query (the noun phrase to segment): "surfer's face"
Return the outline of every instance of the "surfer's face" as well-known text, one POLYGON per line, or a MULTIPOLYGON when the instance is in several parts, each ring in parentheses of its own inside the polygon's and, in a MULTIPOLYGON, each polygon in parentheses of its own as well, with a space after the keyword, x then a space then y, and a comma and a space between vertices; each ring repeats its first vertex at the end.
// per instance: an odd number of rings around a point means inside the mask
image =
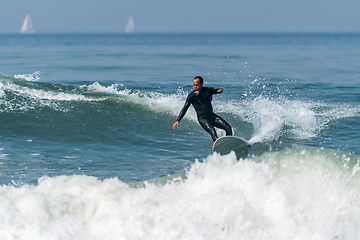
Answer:
POLYGON ((203 83, 202 82, 201 84, 199 79, 194 79, 193 81, 194 89, 200 91, 201 91, 203 87, 203 83))

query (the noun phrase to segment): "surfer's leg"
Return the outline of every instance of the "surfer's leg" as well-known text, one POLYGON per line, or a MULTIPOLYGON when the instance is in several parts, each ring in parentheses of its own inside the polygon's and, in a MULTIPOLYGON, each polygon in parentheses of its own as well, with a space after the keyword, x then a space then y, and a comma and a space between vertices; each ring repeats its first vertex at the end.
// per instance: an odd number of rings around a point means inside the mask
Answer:
POLYGON ((214 127, 210 120, 206 118, 198 118, 198 120, 200 124, 211 136, 214 142, 215 141, 216 141, 218 137, 217 135, 214 127))
POLYGON ((223 119, 220 116, 216 115, 215 114, 215 118, 213 122, 214 126, 221 129, 225 130, 227 136, 231 136, 232 134, 232 129, 230 125, 223 119))

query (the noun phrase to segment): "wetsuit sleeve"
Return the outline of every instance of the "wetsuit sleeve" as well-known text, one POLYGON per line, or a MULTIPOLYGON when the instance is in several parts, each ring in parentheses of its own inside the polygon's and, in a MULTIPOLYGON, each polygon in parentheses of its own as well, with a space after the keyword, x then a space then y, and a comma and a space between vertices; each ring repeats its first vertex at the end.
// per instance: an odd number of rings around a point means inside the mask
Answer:
POLYGON ((218 92, 216 92, 220 89, 215 89, 211 87, 210 86, 209 90, 211 93, 212 94, 221 94, 218 92))
POLYGON ((181 122, 180 121, 185 115, 187 111, 191 104, 191 94, 189 94, 185 103, 181 111, 180 112, 178 117, 177 120, 177 121, 181 122))

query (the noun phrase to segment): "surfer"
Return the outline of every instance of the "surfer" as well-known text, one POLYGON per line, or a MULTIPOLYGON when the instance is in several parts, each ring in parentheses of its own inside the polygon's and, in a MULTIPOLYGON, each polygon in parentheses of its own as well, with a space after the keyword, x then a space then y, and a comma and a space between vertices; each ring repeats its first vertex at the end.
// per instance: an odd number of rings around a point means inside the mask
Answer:
POLYGON ((211 87, 203 87, 203 78, 200 76, 196 76, 193 81, 194 89, 188 96, 186 101, 176 121, 173 125, 173 129, 179 127, 179 123, 186 113, 191 104, 192 104, 196 111, 198 120, 200 124, 211 136, 214 142, 218 139, 214 126, 215 127, 225 130, 227 136, 232 134, 232 129, 230 125, 223 119, 219 116, 213 112, 213 108, 211 103, 213 94, 218 94, 223 92, 223 88, 219 89, 215 89, 211 87))

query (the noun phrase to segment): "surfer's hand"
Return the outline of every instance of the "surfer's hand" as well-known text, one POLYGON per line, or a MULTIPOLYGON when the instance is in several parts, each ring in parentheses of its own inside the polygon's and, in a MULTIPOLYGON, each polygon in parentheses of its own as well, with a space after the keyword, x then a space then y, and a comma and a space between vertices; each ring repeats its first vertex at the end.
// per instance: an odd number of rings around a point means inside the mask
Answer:
POLYGON ((218 93, 222 93, 223 92, 223 88, 217 90, 218 93))
POLYGON ((173 129, 174 131, 175 127, 179 127, 179 121, 176 121, 173 125, 173 129))

